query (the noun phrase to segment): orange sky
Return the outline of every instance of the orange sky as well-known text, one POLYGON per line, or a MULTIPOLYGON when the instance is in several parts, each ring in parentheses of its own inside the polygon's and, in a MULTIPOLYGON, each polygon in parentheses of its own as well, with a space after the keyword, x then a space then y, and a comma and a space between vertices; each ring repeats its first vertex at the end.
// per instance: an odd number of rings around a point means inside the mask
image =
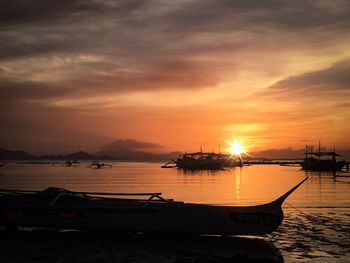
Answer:
POLYGON ((27 150, 40 153, 69 151, 81 149, 95 151, 102 145, 118 139, 130 138, 162 145, 161 151, 206 149, 215 151, 235 134, 250 151, 288 147, 301 148, 308 144, 317 144, 319 138, 327 147, 350 148, 350 21, 348 17, 350 6, 349 1, 175 1, 74 1, 58 1, 54 7, 48 8, 42 0, 28 5, 20 1, 5 2, 0 21, 0 51, 0 70, 1 110, 0 147, 27 150))

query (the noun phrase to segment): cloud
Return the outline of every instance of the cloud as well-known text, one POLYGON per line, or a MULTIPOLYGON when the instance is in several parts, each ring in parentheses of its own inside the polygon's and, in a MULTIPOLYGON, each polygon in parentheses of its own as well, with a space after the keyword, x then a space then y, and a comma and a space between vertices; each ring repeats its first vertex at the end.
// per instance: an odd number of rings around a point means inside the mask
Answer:
MULTIPOLYGON (((128 0, 66 0, 60 1, 40 0, 34 1, 4 0, 0 12, 0 76, 1 108, 7 116, 1 116, 3 141, 17 130, 23 128, 23 133, 35 134, 37 130, 54 132, 61 123, 62 128, 57 137, 68 138, 70 128, 86 132, 91 129, 102 138, 109 137, 132 138, 155 141, 134 133, 144 125, 151 131, 164 129, 170 116, 181 124, 179 130, 184 133, 183 125, 192 131, 201 126, 229 125, 241 119, 253 119, 253 123, 267 120, 272 125, 279 125, 281 112, 288 113, 294 121, 299 119, 302 108, 287 107, 286 100, 297 104, 301 100, 315 101, 315 93, 330 95, 327 120, 333 118, 338 110, 343 110, 349 97, 347 89, 348 78, 346 74, 349 68, 348 37, 350 5, 349 1, 286 1, 270 0, 266 1, 192 0, 188 1, 128 0), (198 115, 206 120, 202 123, 195 122, 198 115), (110 129, 110 119, 114 120, 114 131, 110 129)), ((320 115, 319 109, 311 114, 320 115)), ((173 123, 169 132, 176 128, 173 123)))
POLYGON ((314 92, 325 92, 344 91, 348 91, 350 87, 350 60, 340 62, 328 68, 311 72, 296 76, 293 76, 286 79, 278 82, 270 87, 269 92, 288 93, 298 92, 301 91, 305 94, 314 94, 314 92))
POLYGON ((123 140, 117 140, 111 143, 101 146, 101 150, 104 151, 109 151, 126 152, 139 150, 156 149, 161 148, 162 146, 158 144, 147 142, 138 141, 133 139, 127 139, 123 140))
POLYGON ((190 62, 180 61, 162 61, 157 64, 152 65, 147 69, 134 72, 120 69, 115 65, 105 62, 84 62, 77 65, 73 62, 68 73, 63 69, 44 70, 31 73, 12 73, 10 77, 6 77, 6 69, 0 76, 0 92, 5 95, 0 98, 3 103, 2 106, 21 103, 36 103, 45 104, 51 107, 55 105, 62 105, 62 101, 82 102, 78 104, 84 104, 84 101, 96 100, 99 96, 103 97, 113 95, 119 95, 135 91, 145 91, 170 90, 174 89, 183 90, 191 90, 214 86, 218 83, 218 75, 209 75, 209 70, 204 67, 190 62), (26 79, 25 75, 32 75, 38 75, 39 80, 26 79), (41 81, 40 78, 46 78, 41 81))
POLYGON ((13 0, 3 0, 0 12, 0 35, 3 41, 0 41, 1 54, 0 59, 5 60, 47 55, 51 56, 64 53, 71 53, 82 52, 98 46, 101 40, 101 36, 105 36, 115 25, 111 21, 116 17, 120 19, 139 6, 143 5, 143 1, 132 0, 128 1, 121 0, 117 1, 79 0, 65 0, 61 1, 49 0, 37 0, 33 1, 13 0))
MULTIPOLYGON (((281 159, 303 159, 304 157, 305 149, 282 148, 280 149, 268 149, 251 153, 250 156, 253 158, 260 158, 281 159)), ((341 157, 338 159, 346 159, 350 158, 350 150, 348 149, 336 149, 337 152, 341 154, 341 157)), ((320 150, 328 151, 332 151, 334 149, 332 148, 324 148, 320 150)), ((314 148, 318 148, 315 145, 314 148)))
POLYGON ((0 55, 0 61, 5 61, 23 58, 28 58, 32 57, 49 55, 60 54, 68 53, 76 51, 80 49, 75 43, 70 41, 71 40, 68 36, 60 35, 52 36, 48 35, 34 36, 26 36, 24 33, 23 35, 19 33, 14 35, 10 34, 3 33, 2 36, 6 41, 0 41, 0 48, 2 51, 0 55))
POLYGON ((27 101, 38 100, 44 100, 48 98, 58 97, 63 96, 66 92, 65 88, 60 88, 44 83, 32 81, 22 81, 18 80, 18 81, 12 79, 6 78, 0 78, 0 93, 5 95, 0 97, 0 101, 3 103, 9 103, 13 102, 22 103, 27 101))
POLYGON ((350 23, 347 17, 350 7, 345 1, 341 6, 338 2, 332 5, 340 7, 333 10, 320 5, 315 1, 183 1, 176 3, 157 1, 86 1, 77 0, 71 1, 13 1, 7 0, 3 3, 0 23, 18 25, 15 29, 8 28, 2 34, 4 51, 1 56, 8 58, 12 55, 17 57, 42 50, 50 51, 54 54, 66 50, 70 52, 82 51, 103 53, 115 56, 121 55, 138 56, 150 62, 154 60, 159 60, 159 55, 168 56, 179 55, 185 56, 206 52, 207 48, 219 53, 224 48, 229 51, 238 51, 243 48, 252 45, 256 47, 264 42, 256 43, 255 39, 240 38, 243 32, 249 32, 263 40, 265 35, 271 37, 280 34, 287 35, 286 28, 291 32, 313 28, 315 32, 307 32, 309 37, 324 31, 325 27, 336 25, 332 32, 348 28, 350 23), (208 37, 211 33, 215 38, 208 37), (231 33, 238 33, 237 37, 231 33), (18 32, 17 36, 14 31, 18 32))
POLYGON ((350 7, 349 3, 345 1, 339 1, 330 5, 326 3, 319 3, 322 1, 304 1, 300 0, 294 1, 280 1, 276 0, 260 1, 255 0, 247 1, 237 1, 221 0, 217 1, 203 0, 191 1, 182 2, 181 8, 176 8, 164 14, 169 18, 167 19, 157 16, 153 19, 161 19, 169 22, 165 25, 172 25, 177 28, 185 30, 236 29, 248 29, 250 25, 277 27, 292 29, 302 29, 310 27, 316 27, 345 22, 348 22, 347 13, 350 7))
POLYGON ((108 6, 104 4, 104 1, 67 0, 58 1, 52 0, 36 0, 32 1, 18 0, 2 0, 1 5, 3 6, 0 10, 0 25, 12 25, 28 23, 39 23, 37 22, 46 23, 60 19, 77 18, 81 18, 81 16, 93 13, 95 14, 107 10, 108 6))

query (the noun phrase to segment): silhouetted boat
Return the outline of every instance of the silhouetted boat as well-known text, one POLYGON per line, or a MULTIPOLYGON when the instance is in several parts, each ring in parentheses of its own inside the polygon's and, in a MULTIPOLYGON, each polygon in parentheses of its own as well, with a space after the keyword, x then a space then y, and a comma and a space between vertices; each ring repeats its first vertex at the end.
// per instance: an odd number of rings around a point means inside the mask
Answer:
POLYGON ((309 149, 306 145, 305 157, 303 162, 301 162, 301 166, 303 170, 318 171, 340 171, 345 166, 346 162, 347 161, 337 161, 335 158, 341 156, 334 151, 336 150, 330 151, 321 151, 321 148, 319 144, 319 148, 317 152, 314 152, 312 148, 309 149), (332 157, 330 158, 324 159, 324 157, 332 157))
POLYGON ((125 194, 120 193, 73 192, 59 188, 49 188, 43 191, 5 190, 0 190, 0 211, 1 215, 0 224, 12 229, 18 226, 31 227, 46 227, 60 229, 90 229, 144 232, 171 232, 205 234, 240 235, 259 235, 271 233, 281 224, 284 216, 281 206, 285 199, 303 183, 307 177, 288 192, 272 202, 266 204, 253 206, 219 206, 178 202, 161 197, 160 193, 125 194), (149 196, 148 199, 111 198, 106 196, 149 196))
POLYGON ((88 166, 91 168, 100 169, 104 167, 107 167, 112 168, 112 165, 99 162, 100 161, 92 161, 92 163, 88 166))
POLYGON ((199 151, 201 152, 186 153, 180 156, 176 161, 174 160, 162 166, 162 168, 171 168, 176 167, 181 169, 196 170, 219 170, 225 167, 243 166, 243 162, 241 158, 237 161, 232 155, 205 152, 199 151))
POLYGON ((196 152, 194 153, 187 153, 183 155, 175 161, 176 164, 178 168, 185 169, 208 169, 213 170, 218 169, 222 169, 224 166, 225 161, 220 154, 210 153, 196 152))
POLYGON ((65 164, 67 167, 70 167, 76 164, 78 164, 80 163, 76 160, 67 160, 65 164))

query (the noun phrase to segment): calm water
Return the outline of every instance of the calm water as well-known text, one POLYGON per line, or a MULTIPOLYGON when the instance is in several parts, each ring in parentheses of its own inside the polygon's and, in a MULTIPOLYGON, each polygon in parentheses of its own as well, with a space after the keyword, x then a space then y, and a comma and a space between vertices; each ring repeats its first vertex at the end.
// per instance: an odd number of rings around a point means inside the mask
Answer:
POLYGON ((250 166, 239 168, 233 168, 229 170, 216 172, 205 171, 197 172, 185 172, 175 169, 161 169, 159 163, 131 163, 119 162, 113 163, 113 168, 92 169, 87 167, 89 163, 81 163, 77 166, 67 167, 63 165, 37 165, 9 163, 0 169, 0 188, 35 190, 41 190, 50 186, 61 187, 77 191, 126 192, 162 192, 164 197, 189 202, 228 205, 258 204, 274 200, 291 188, 305 177, 309 175, 309 179, 286 201, 296 207, 341 207, 350 208, 350 180, 346 178, 336 178, 330 173, 307 173, 298 167, 293 167, 272 165, 250 166))
MULTIPOLYGON (((121 192, 162 192, 164 197, 189 202, 228 205, 260 204, 274 200, 283 194, 307 176, 310 178, 295 192, 289 197, 284 205, 285 218, 281 226, 273 233, 258 239, 263 242, 263 246, 257 245, 253 242, 243 248, 251 247, 251 251, 245 253, 263 255, 267 248, 274 248, 282 255, 284 262, 350 262, 350 178, 336 178, 330 173, 306 173, 298 167, 276 166, 249 166, 241 168, 234 168, 226 171, 212 172, 205 171, 193 173, 189 172, 185 173, 176 169, 160 169, 160 163, 113 163, 113 168, 93 169, 87 167, 89 163, 81 163, 76 167, 67 167, 63 165, 36 165, 9 163, 0 169, 0 187, 12 189, 41 190, 50 186, 61 187, 78 191, 121 192), (291 208, 288 204, 298 208, 291 208)), ((156 262, 151 256, 155 254, 158 262, 183 262, 178 260, 169 261, 169 258, 180 257, 203 257, 216 243, 204 245, 197 240, 192 244, 187 243, 183 248, 174 254, 173 250, 162 250, 151 248, 146 245, 128 245, 122 242, 111 250, 104 249, 105 243, 98 252, 93 252, 91 255, 72 245, 78 256, 112 258, 116 254, 123 256, 129 260, 137 255, 145 262, 156 262), (122 245, 124 249, 118 249, 122 245)), ((220 257, 225 257, 233 253, 244 253, 235 245, 231 246, 231 241, 219 240, 221 245, 212 250, 220 257)), ((27 249, 26 243, 21 247, 26 253, 19 254, 15 252, 10 253, 12 246, 9 242, 7 252, 13 257, 18 256, 18 262, 22 262, 21 254, 37 255, 41 258, 46 258, 39 246, 45 246, 45 243, 40 243, 31 250, 27 249)), ((71 261, 70 254, 61 252, 67 258, 66 262, 71 261)), ((96 246, 96 242, 83 246, 96 246)), ((56 247, 62 245, 58 243, 51 246, 56 247)), ((239 243, 248 241, 242 239, 239 243)))

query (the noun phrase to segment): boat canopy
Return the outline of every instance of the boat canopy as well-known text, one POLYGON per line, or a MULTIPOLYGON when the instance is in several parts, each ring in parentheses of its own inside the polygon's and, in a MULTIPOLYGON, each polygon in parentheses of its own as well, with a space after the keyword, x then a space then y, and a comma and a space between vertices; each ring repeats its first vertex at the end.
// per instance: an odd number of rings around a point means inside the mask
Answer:
POLYGON ((330 152, 305 152, 304 155, 308 155, 323 156, 342 156, 333 151, 330 152))

